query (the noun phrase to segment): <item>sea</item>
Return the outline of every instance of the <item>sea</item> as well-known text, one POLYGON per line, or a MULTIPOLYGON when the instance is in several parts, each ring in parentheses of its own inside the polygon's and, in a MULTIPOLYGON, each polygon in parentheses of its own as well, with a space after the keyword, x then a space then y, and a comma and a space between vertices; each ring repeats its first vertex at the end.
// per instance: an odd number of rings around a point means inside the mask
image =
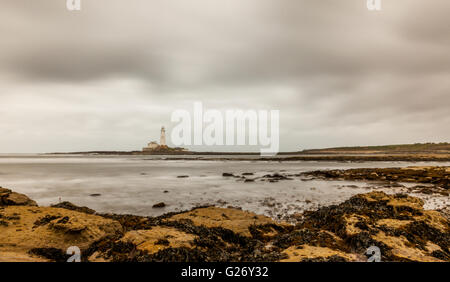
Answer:
MULTIPOLYGON (((450 162, 344 162, 322 161, 266 161, 256 160, 257 156, 248 156, 249 160, 214 160, 222 156, 196 156, 191 159, 171 160, 171 156, 149 156, 127 155, 114 156, 98 155, 53 155, 31 154, 2 154, 0 158, 0 186, 26 195, 35 200, 39 205, 47 206, 64 201, 68 201, 79 206, 86 206, 99 212, 156 216, 171 212, 179 212, 200 206, 213 205, 221 207, 235 207, 269 216, 275 219, 282 219, 291 215, 333 204, 339 204, 354 195, 377 190, 389 193, 402 193, 408 190, 403 187, 387 187, 383 182, 312 180, 308 178, 296 176, 292 179, 271 183, 260 179, 263 175, 276 173, 293 175, 313 170, 384 167, 428 166, 432 165, 449 166, 450 162), (222 177, 223 172, 238 175, 245 173, 254 173, 247 178, 255 178, 255 182, 245 182, 241 179, 232 177, 222 177), (153 204, 164 202, 165 208, 153 208, 153 204)), ((414 194, 425 200, 425 209, 439 209, 450 205, 450 199, 446 196, 414 194)), ((248 158, 240 154, 239 158, 248 158)), ((402 183, 406 187, 412 184, 402 183)))

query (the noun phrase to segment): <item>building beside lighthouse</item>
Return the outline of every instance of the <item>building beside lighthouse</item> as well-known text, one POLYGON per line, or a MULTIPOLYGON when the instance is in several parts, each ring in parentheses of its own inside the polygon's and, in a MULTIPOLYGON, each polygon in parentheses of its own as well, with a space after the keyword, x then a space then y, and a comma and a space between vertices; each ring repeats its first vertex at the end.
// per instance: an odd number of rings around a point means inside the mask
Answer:
POLYGON ((144 153, 146 151, 153 151, 159 147, 159 144, 157 142, 153 141, 149 143, 148 143, 147 147, 144 147, 143 149, 144 153))

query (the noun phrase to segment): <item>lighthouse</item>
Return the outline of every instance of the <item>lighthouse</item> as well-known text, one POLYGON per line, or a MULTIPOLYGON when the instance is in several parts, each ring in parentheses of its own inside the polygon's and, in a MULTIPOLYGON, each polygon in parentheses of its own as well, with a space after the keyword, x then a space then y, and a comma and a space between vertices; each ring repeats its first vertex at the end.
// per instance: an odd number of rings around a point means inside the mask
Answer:
POLYGON ((160 142, 160 146, 166 146, 166 142, 165 131, 165 129, 163 125, 161 129, 160 142))

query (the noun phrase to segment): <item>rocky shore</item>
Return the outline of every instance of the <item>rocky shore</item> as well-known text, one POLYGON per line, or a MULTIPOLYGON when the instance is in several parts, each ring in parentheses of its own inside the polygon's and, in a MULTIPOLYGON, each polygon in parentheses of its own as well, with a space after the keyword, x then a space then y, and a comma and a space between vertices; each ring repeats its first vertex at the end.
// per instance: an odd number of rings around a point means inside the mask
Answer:
POLYGON ((215 261, 247 261, 252 262, 265 261, 367 261, 367 249, 373 246, 380 248, 382 261, 425 261, 429 262, 450 261, 450 222, 447 214, 423 209, 423 200, 402 194, 388 195, 382 192, 373 192, 354 196, 342 203, 297 215, 298 219, 296 224, 275 221, 268 217, 241 210, 237 208, 200 207, 184 212, 166 214, 158 217, 146 217, 130 215, 102 214, 86 207, 80 207, 66 202, 50 207, 40 207, 26 196, 0 187, 0 261, 66 261, 70 255, 65 254, 68 248, 74 245, 81 250, 81 260, 93 262, 105 261, 110 262, 215 261))
POLYGON ((409 191, 419 192, 427 194, 438 193, 449 197, 450 187, 450 167, 407 167, 405 168, 364 168, 340 170, 323 170, 307 172, 300 174, 304 176, 322 179, 361 181, 381 181, 393 184, 404 183, 416 183, 421 185, 409 187, 409 191))

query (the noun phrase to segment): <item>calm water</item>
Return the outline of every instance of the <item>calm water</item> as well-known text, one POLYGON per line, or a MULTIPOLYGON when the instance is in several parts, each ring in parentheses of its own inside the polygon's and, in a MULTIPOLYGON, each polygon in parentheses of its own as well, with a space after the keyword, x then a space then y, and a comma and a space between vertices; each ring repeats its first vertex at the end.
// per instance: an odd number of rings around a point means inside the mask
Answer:
MULTIPOLYGON (((290 162, 242 161, 182 161, 151 159, 147 156, 76 156, 60 155, 56 156, 22 155, 0 155, 0 185, 28 195, 42 205, 49 205, 62 200, 89 207, 101 212, 128 213, 155 216, 171 211, 186 210, 198 205, 214 204, 218 206, 238 206, 244 209, 275 217, 340 202, 355 194, 369 192, 377 184, 360 182, 326 181, 303 181, 297 177, 293 180, 275 183, 259 182, 244 183, 233 178, 222 177, 223 171, 238 174, 249 172, 255 173, 254 177, 276 172, 296 174, 300 172, 319 169, 351 168, 362 167, 403 167, 413 165, 450 165, 450 163, 367 162, 360 163, 320 162, 306 161, 290 162), (167 206, 162 209, 153 209, 152 205, 159 202, 165 202, 167 206), (176 178, 181 175, 188 175, 188 178, 176 178), (93 193, 102 195, 98 197, 89 196, 93 193), (345 187, 354 184, 358 187, 345 187)), ((426 200, 428 208, 438 208, 449 204, 448 198, 442 197, 419 195, 426 200)), ((387 192, 401 192, 401 188, 391 189, 383 188, 387 192)))

